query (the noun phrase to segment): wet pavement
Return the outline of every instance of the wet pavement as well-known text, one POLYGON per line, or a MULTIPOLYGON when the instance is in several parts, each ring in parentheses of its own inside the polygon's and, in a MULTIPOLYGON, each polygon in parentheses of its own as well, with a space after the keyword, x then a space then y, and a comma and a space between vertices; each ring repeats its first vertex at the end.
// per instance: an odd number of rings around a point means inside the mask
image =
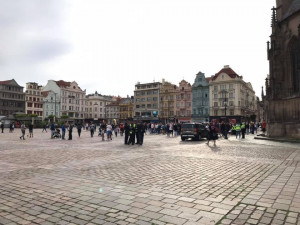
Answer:
POLYGON ((4 134, 0 134, 0 224, 120 224, 160 225, 167 224, 282 224, 300 224, 300 144, 280 143, 254 139, 254 135, 248 135, 245 140, 238 140, 232 135, 229 140, 219 139, 214 147, 212 142, 208 147, 205 140, 181 142, 180 137, 171 138, 161 135, 146 135, 143 146, 132 146, 124 145, 123 137, 117 137, 110 141, 102 142, 99 136, 90 137, 84 130, 80 139, 74 131, 72 141, 54 139, 50 139, 50 133, 44 133, 40 130, 34 130, 34 138, 28 138, 24 141, 19 139, 20 129, 11 134, 6 129, 4 134))

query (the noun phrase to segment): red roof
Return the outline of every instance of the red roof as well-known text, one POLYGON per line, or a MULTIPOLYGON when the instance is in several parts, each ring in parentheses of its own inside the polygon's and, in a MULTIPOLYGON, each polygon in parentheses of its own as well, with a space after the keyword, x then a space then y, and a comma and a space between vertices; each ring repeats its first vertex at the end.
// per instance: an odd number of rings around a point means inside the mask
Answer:
POLYGON ((207 78, 205 78, 207 82, 208 84, 211 79, 211 77, 207 78))
POLYGON ((12 80, 7 80, 5 81, 0 81, 0 84, 5 84, 5 85, 9 84, 12 80))
POLYGON ((43 97, 47 97, 49 92, 51 91, 43 91, 42 93, 43 97))
POLYGON ((216 74, 215 75, 212 79, 213 80, 215 80, 221 73, 225 73, 226 74, 232 78, 240 77, 236 72, 229 67, 227 67, 222 69, 216 74))
POLYGON ((70 86, 71 82, 67 82, 62 80, 58 80, 60 81, 55 81, 58 86, 61 87, 65 87, 70 86))

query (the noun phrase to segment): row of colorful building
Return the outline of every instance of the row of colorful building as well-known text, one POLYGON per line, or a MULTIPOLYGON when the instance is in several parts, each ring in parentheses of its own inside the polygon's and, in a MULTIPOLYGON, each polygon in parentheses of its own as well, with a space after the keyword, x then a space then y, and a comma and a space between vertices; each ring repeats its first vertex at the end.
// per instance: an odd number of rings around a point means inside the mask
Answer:
POLYGON ((178 85, 168 82, 163 79, 162 82, 138 83, 135 85, 134 96, 124 98, 113 96, 103 95, 96 93, 87 95, 85 90, 81 89, 75 81, 71 82, 49 80, 44 87, 34 82, 30 82, 26 84, 26 91, 14 80, 0 81, 0 116, 11 117, 17 113, 21 113, 31 115, 37 115, 40 119, 55 118, 59 119, 63 118, 76 122, 86 122, 95 121, 99 122, 103 120, 122 122, 129 120, 137 120, 159 122, 166 122, 170 121, 183 122, 202 122, 214 119, 218 120, 222 119, 263 121, 263 112, 261 103, 256 96, 251 84, 244 81, 242 76, 239 75, 228 66, 223 66, 225 67, 213 76, 209 77, 205 77, 204 73, 198 72, 193 85, 183 79, 178 85))

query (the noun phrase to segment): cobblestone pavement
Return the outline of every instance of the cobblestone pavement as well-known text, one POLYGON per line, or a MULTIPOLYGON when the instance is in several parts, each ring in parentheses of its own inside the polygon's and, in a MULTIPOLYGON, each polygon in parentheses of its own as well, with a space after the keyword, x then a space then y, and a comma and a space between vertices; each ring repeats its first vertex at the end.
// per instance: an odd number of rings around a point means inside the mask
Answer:
POLYGON ((147 135, 143 146, 124 146, 122 137, 115 138, 111 141, 102 142, 99 137, 90 138, 89 133, 84 131, 80 139, 75 132, 73 141, 51 140, 50 134, 35 130, 35 137, 24 141, 19 139, 20 129, 11 134, 6 131, 4 135, 0 133, 0 224, 90 224, 126 224, 155 225, 176 224, 180 225, 207 224, 300 224, 300 146, 296 144, 286 144, 256 140, 250 135, 244 140, 236 140, 234 136, 227 140, 217 140, 217 147, 207 146, 204 140, 181 142, 180 138, 169 138, 165 136, 147 135))

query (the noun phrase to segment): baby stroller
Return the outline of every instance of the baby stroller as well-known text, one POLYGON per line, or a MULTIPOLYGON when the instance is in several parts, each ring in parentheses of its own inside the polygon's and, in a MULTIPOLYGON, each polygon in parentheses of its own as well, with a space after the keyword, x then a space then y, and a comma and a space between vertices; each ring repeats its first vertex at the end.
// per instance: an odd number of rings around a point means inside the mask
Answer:
POLYGON ((53 138, 61 138, 60 129, 56 128, 55 132, 54 130, 53 138))

